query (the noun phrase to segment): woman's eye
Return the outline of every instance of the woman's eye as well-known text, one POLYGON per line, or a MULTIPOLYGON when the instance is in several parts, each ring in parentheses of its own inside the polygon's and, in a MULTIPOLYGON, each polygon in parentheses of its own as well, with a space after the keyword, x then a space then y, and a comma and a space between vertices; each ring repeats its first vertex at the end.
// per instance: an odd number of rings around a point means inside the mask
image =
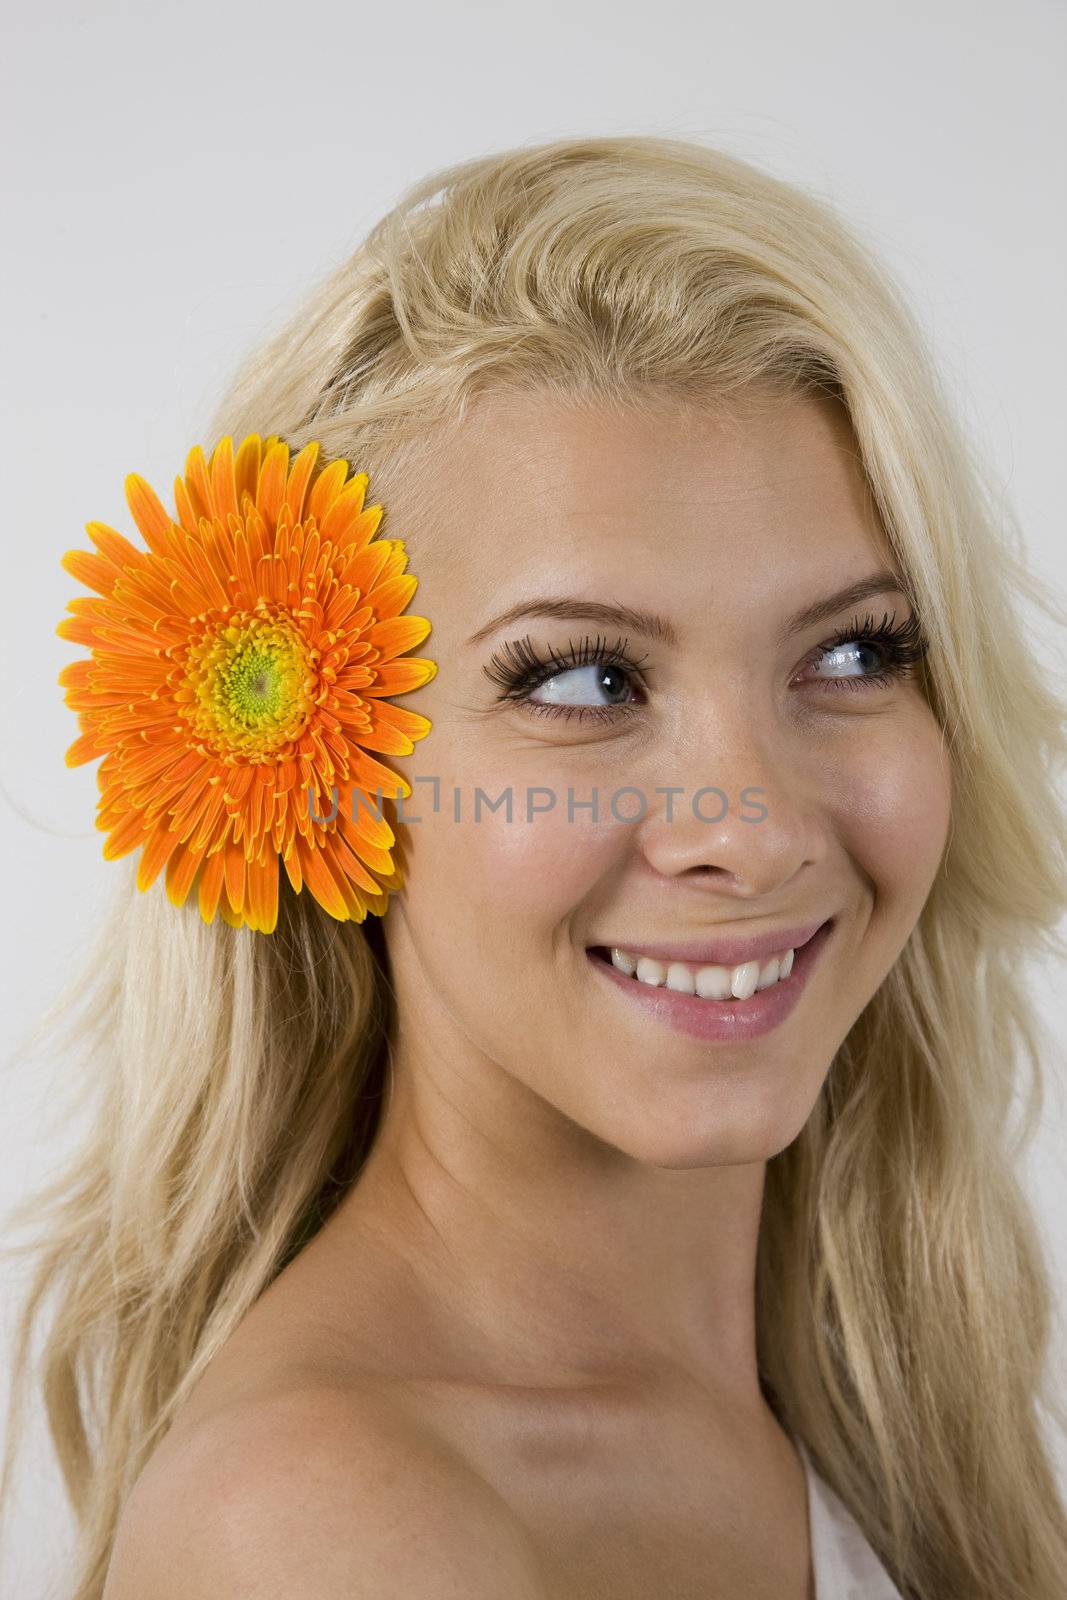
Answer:
POLYGON ((817 677, 832 678, 867 677, 878 674, 885 666, 884 655, 878 646, 863 640, 843 642, 825 650, 812 666, 817 677), (864 663, 865 656, 871 665, 865 670, 864 663))
POLYGON ((569 640, 566 655, 550 649, 546 658, 535 649, 529 637, 507 643, 482 670, 502 691, 497 700, 512 701, 531 713, 584 721, 621 719, 643 703, 635 691, 645 692, 640 661, 634 662, 626 651, 627 640, 621 638, 613 647, 598 635, 595 641, 587 638, 579 645, 569 640))
MULTIPOLYGON (((643 662, 632 662, 622 639, 612 648, 598 636, 595 643, 587 638, 579 648, 570 641, 567 657, 550 650, 548 660, 540 656, 528 638, 510 643, 483 670, 504 691, 498 697, 544 715, 586 720, 617 720, 646 704, 648 691, 641 670, 643 662)), ((928 645, 916 614, 898 626, 887 614, 880 625, 870 616, 859 618, 812 651, 790 682, 790 687, 814 683, 821 694, 883 689, 903 679, 927 653, 928 645)))
POLYGON ((879 625, 871 615, 856 620, 819 646, 803 670, 823 692, 876 690, 890 687, 905 680, 928 653, 929 645, 917 613, 913 611, 901 624, 886 614, 879 625))
POLYGON ((630 675, 622 667, 595 663, 567 669, 553 674, 529 691, 528 699, 534 704, 605 707, 630 703, 626 697, 631 691, 630 675), (607 697, 598 701, 598 696, 607 697))

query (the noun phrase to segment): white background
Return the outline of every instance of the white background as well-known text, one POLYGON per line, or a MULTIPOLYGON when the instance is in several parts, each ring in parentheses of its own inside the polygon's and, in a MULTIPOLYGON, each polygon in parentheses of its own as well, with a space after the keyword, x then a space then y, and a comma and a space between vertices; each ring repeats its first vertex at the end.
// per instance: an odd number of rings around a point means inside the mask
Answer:
MULTIPOLYGON (((183 463, 233 366, 363 234, 411 181, 446 163, 510 146, 574 134, 646 132, 715 142, 835 201, 907 287, 968 425, 995 464, 1022 519, 1032 564, 1065 594, 1062 495, 1065 235, 1062 178, 1066 9, 1056 0, 897 0, 892 8, 841 0, 720 5, 713 0, 570 0, 522 7, 498 0, 460 5, 216 3, 58 5, 44 0, 3 24, 0 104, 6 253, 4 427, 2 688, 4 1060, 81 954, 113 884, 94 825, 97 763, 68 771, 62 756, 78 732, 55 675, 82 652, 53 633, 71 595, 84 592, 58 565, 65 549, 89 545, 83 524, 101 519, 138 539, 123 498, 124 474, 138 470, 165 498, 183 463)), ((69 1524, 38 1421, 24 1468, 1 1590, 18 1600, 45 1597, 69 1524)), ((50 1063, 7 1067, 0 1120, 0 1207, 5 1209, 56 1165, 76 1130, 45 1131, 50 1063)), ((1040 1140, 1024 1168, 1058 1277, 1057 1372, 1064 1373, 1064 1098, 1061 1054, 1040 1140)), ((1063 970, 1034 971, 1033 1000, 1056 1035, 1064 1035, 1063 970)), ((20 1270, 0 1275, 6 1339, 20 1270)))

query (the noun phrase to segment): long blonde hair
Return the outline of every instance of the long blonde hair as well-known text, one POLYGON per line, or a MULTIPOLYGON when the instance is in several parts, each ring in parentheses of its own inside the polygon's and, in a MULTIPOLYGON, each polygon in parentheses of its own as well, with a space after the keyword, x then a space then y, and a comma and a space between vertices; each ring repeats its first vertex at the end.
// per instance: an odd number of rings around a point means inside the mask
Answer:
MULTIPOLYGON (((370 473, 374 500, 417 461, 420 440, 489 387, 537 388, 635 406, 656 395, 730 398, 752 385, 835 394, 846 407, 883 524, 931 639, 927 691, 952 758, 953 818, 942 866, 905 950, 844 1041, 803 1132, 769 1164, 757 1265, 758 1357, 769 1401, 855 1515, 904 1595, 914 1600, 1056 1600, 1067 1568, 1067 1522, 1043 1430, 1042 1408, 1064 1421, 1048 1385, 1052 1287, 1015 1165, 1041 1111, 1043 1039, 1023 987, 1030 958, 1065 954, 1056 927, 1067 906, 1067 821, 1057 796, 1067 714, 1032 651, 1020 601, 1065 620, 1027 570, 1022 535, 948 403, 900 289, 827 204, 725 153, 670 139, 570 139, 467 162, 419 183, 238 374, 205 438, 277 433, 297 449, 311 439, 370 473)), ((37 1377, 78 1528, 73 1600, 99 1600, 119 1512, 133 1482, 202 1372, 267 1285, 322 1223, 357 1173, 374 1139, 393 1008, 377 919, 340 923, 284 882, 276 935, 202 922, 193 898, 180 911, 119 864, 114 908, 85 969, 48 1018, 70 1043, 69 1091, 89 1130, 61 1175, 13 1214, 36 1224, 35 1271, 17 1331, 11 1427, 0 1490, 6 1500, 30 1365, 30 1332, 54 1298, 37 1377)))

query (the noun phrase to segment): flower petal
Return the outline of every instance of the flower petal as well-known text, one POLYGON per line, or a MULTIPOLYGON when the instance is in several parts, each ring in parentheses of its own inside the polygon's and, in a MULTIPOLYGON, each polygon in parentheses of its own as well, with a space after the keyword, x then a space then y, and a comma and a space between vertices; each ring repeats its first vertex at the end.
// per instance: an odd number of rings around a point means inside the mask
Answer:
POLYGON ((180 845, 167 861, 166 876, 166 892, 172 904, 179 906, 184 904, 205 854, 204 850, 197 850, 187 845, 180 845))
POLYGON ((387 725, 414 742, 424 737, 431 730, 432 724, 427 717, 395 705, 386 700, 376 699, 373 703, 373 718, 377 726, 387 725))
POLYGON ((201 916, 205 922, 212 923, 218 907, 223 884, 224 853, 222 848, 208 855, 202 866, 198 882, 198 903, 201 916))
POLYGON ((213 500, 210 478, 202 448, 199 444, 193 446, 188 453, 185 466, 185 485, 189 500, 197 522, 204 517, 210 518, 213 514, 213 500))
POLYGON ((427 659, 419 658, 407 658, 374 665, 375 681, 359 690, 364 698, 408 692, 430 681, 436 676, 437 664, 427 659))
POLYGON ((375 726, 360 730, 355 736, 361 748, 391 755, 406 755, 411 753, 414 747, 411 739, 396 729, 382 722, 375 726))
POLYGON ((355 538, 360 544, 367 543, 381 516, 381 508, 375 508, 378 515, 372 518, 370 512, 363 513, 363 502, 368 481, 366 473, 357 475, 347 483, 319 524, 322 539, 339 548, 347 545, 355 538))
POLYGON ((109 560, 93 553, 76 549, 66 552, 60 559, 60 563, 65 570, 78 581, 108 597, 112 595, 116 581, 123 574, 109 560))
POLYGON ((417 590, 419 580, 411 574, 391 578, 375 587, 366 598, 373 607, 379 621, 383 621, 396 617, 404 610, 417 590))
POLYGON ((260 470, 256 491, 255 500, 269 533, 273 536, 277 523, 278 515, 283 501, 288 470, 289 450, 286 444, 279 442, 269 448, 260 470))
POLYGON ((290 470, 285 492, 285 502, 289 505, 293 522, 297 524, 301 521, 307 489, 319 455, 320 447, 316 441, 312 441, 303 447, 293 461, 290 470))
MULTIPOLYGON (((355 884, 371 893, 378 893, 379 885, 369 873, 353 850, 339 834, 332 835, 324 848, 332 859, 339 873, 342 873, 355 884)), ((392 864, 391 860, 385 852, 372 852, 381 859, 382 870, 391 870, 392 864)), ((364 849, 371 848, 364 845, 364 849)))
POLYGON ((349 914, 347 901, 338 882, 331 871, 321 848, 307 845, 303 838, 298 838, 296 844, 303 880, 314 897, 322 907, 338 920, 348 920, 349 914))
POLYGON ((117 859, 131 852, 143 842, 148 826, 142 812, 136 808, 126 813, 122 820, 118 822, 106 840, 103 849, 104 858, 110 860, 117 859))
POLYGON ((331 841, 333 851, 349 877, 373 894, 379 890, 379 884, 369 877, 364 865, 383 874, 391 873, 394 865, 389 851, 377 849, 358 835, 354 837, 351 846, 341 834, 335 834, 331 841))
POLYGON ((318 524, 322 522, 340 492, 348 473, 349 465, 345 459, 337 459, 325 467, 314 482, 308 501, 308 513, 318 524))
POLYGON ((287 852, 283 852, 282 861, 293 890, 297 893, 301 892, 303 885, 303 880, 299 854, 294 839, 287 852))
POLYGON ((94 759, 104 752, 97 742, 93 733, 84 733, 70 745, 64 757, 65 765, 72 768, 94 759))
POLYGON ((136 473, 130 473, 125 480, 125 496, 132 515, 148 547, 158 556, 166 556, 169 552, 172 520, 150 485, 136 473))
POLYGON ((247 866, 246 910, 249 926, 263 933, 273 932, 276 926, 278 911, 278 857, 276 852, 268 849, 260 860, 249 862, 247 866))
POLYGON ((225 888, 227 899, 234 912, 241 912, 244 907, 246 872, 246 859, 243 845, 230 840, 223 848, 225 888))
POLYGON ((430 620, 416 616, 391 617, 373 625, 365 631, 363 637, 365 641, 380 651, 384 660, 400 655, 422 643, 431 632, 430 620))
POLYGON ((377 581, 389 562, 391 553, 389 540, 380 540, 371 544, 346 561, 338 574, 340 581, 358 589, 365 597, 377 581))
POLYGON ((177 833, 172 831, 169 826, 170 818, 165 816, 155 827, 146 843, 138 867, 136 882, 139 889, 143 891, 149 888, 180 843, 177 833))
POLYGON ((238 514, 239 510, 234 471, 232 436, 226 435, 216 445, 210 460, 210 476, 214 514, 225 527, 229 516, 238 514))
POLYGON ((234 472, 238 516, 243 515, 242 508, 246 493, 254 500, 259 476, 262 453, 262 441, 258 434, 253 433, 247 436, 239 447, 235 461, 234 472))
POLYGON ((103 556, 108 560, 121 572, 128 568, 139 570, 150 564, 146 552, 138 550, 121 534, 107 525, 96 521, 87 524, 87 532, 103 556))
POLYGON ((404 778, 372 757, 361 752, 358 747, 353 747, 351 752, 350 769, 353 782, 369 793, 375 794, 380 787, 384 797, 394 798, 399 794, 408 799, 411 794, 411 786, 404 778))

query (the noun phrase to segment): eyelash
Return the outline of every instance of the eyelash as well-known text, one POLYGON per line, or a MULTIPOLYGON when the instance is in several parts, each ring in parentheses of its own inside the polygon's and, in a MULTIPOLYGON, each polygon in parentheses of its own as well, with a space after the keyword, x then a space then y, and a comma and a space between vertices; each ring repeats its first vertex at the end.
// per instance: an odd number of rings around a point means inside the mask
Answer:
MULTIPOLYGON (((560 673, 593 664, 605 667, 616 667, 637 675, 647 655, 634 662, 627 652, 627 640, 619 638, 610 648, 598 635, 594 642, 587 637, 578 648, 569 640, 566 653, 560 654, 549 646, 547 659, 539 656, 528 635, 521 640, 509 641, 482 670, 505 691, 497 699, 519 701, 531 712, 553 716, 610 719, 641 709, 631 704, 608 707, 585 707, 533 701, 528 697, 537 688, 560 673)), ((822 687, 833 692, 840 688, 882 687, 904 677, 927 654, 928 646, 916 613, 899 625, 885 613, 879 625, 869 612, 862 621, 858 618, 815 648, 825 654, 847 643, 876 646, 883 654, 885 664, 881 670, 859 677, 824 679, 822 687)))
POLYGON ((604 667, 618 667, 636 674, 647 656, 636 662, 627 653, 627 640, 621 638, 610 649, 598 634, 595 643, 587 637, 579 648, 569 641, 566 654, 560 655, 549 645, 547 660, 538 655, 528 635, 519 641, 508 641, 500 654, 495 655, 484 669, 488 676, 503 687, 505 692, 497 698, 521 701, 530 710, 540 714, 603 718, 610 718, 637 708, 630 706, 608 707, 579 707, 537 702, 527 699, 533 690, 559 673, 592 664, 604 667))

